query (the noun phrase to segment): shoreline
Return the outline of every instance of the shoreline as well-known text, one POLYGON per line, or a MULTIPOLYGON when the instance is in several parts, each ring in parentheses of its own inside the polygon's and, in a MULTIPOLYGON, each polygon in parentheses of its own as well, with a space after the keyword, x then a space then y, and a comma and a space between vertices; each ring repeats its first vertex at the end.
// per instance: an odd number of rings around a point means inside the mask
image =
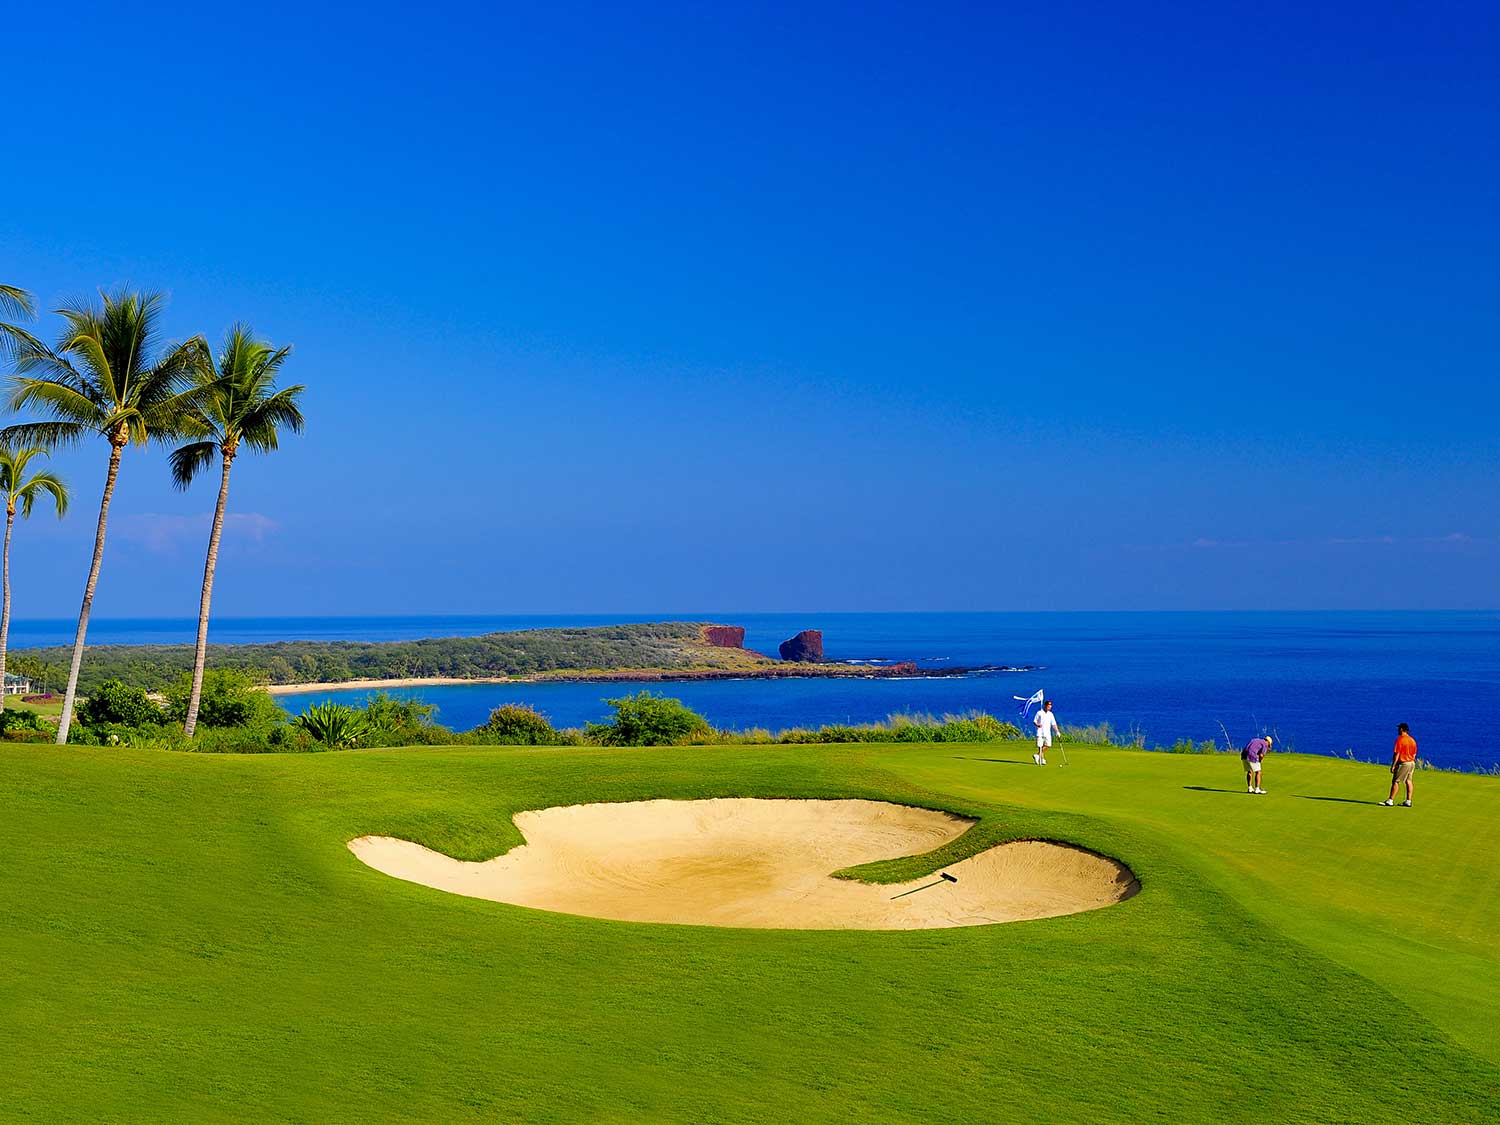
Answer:
POLYGON ((848 679, 917 679, 962 678, 970 675, 1032 670, 1016 668, 972 668, 926 669, 907 664, 883 666, 811 664, 793 665, 767 667, 694 669, 571 670, 508 676, 364 678, 339 681, 265 685, 262 690, 274 696, 315 692, 441 686, 559 683, 642 683, 801 678, 848 679))
POLYGON ((526 677, 494 677, 470 678, 446 677, 414 677, 390 679, 359 679, 344 681, 262 685, 262 690, 272 696, 321 691, 344 690, 375 690, 387 688, 398 688, 474 684, 529 683, 526 677))

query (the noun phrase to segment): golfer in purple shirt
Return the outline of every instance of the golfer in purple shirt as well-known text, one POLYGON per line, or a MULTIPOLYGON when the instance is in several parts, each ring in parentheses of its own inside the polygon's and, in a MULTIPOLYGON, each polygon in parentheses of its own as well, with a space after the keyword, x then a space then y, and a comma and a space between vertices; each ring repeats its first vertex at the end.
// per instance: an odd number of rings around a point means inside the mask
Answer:
POLYGON ((1260 785, 1263 759, 1272 749, 1272 738, 1268 735, 1251 739, 1242 752, 1242 758, 1245 764, 1247 785, 1247 794, 1263 794, 1267 793, 1260 785))

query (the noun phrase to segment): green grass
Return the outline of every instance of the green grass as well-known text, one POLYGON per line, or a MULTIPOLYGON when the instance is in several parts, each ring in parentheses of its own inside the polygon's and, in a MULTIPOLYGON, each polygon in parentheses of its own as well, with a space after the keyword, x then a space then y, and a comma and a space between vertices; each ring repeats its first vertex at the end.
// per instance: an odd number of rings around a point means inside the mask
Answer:
POLYGON ((61 696, 53 702, 39 703, 26 702, 21 696, 10 696, 4 700, 4 709, 29 712, 45 717, 56 719, 60 717, 63 705, 61 696))
POLYGON ((1500 1116, 1500 874, 1495 863, 1500 778, 1419 774, 1416 810, 1375 808, 1388 776, 1373 766, 1279 754, 1267 768, 1268 797, 1246 797, 1236 759, 1071 748, 1072 766, 1037 770, 1020 744, 528 750, 473 748, 240 757, 22 746, 0 746, 0 1057, 6 1061, 0 1116, 56 1119, 529 1120, 869 1120, 1476 1121, 1500 1116), (484 858, 517 842, 512 811, 578 801, 725 795, 888 798, 976 815, 977 828, 942 854, 863 869, 865 877, 905 878, 999 839, 1031 835, 1077 842, 1122 858, 1141 876, 1143 893, 1120 906, 1068 918, 957 930, 893 933, 747 931, 602 922, 465 899, 390 879, 359 864, 343 843, 361 833, 404 835, 463 858, 484 858))

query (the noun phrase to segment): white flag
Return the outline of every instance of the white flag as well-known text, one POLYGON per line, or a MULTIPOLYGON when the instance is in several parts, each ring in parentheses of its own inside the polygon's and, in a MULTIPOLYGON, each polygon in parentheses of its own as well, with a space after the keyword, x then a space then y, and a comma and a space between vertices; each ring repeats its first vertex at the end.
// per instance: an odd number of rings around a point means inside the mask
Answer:
POLYGON ((1040 705, 1044 700, 1044 691, 1040 689, 1029 698, 1018 696, 1013 696, 1014 699, 1023 703, 1020 714, 1024 721, 1032 706, 1040 705))

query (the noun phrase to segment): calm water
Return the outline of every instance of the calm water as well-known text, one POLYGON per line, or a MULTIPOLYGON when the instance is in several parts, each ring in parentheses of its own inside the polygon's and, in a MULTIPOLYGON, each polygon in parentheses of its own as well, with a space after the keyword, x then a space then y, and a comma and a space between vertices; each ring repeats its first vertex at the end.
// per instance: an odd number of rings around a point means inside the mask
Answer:
MULTIPOLYGON (((914 659, 930 667, 1035 664, 1040 672, 933 679, 849 681, 738 681, 663 685, 721 728, 781 727, 878 720, 895 711, 954 712, 978 707, 1002 715, 1016 710, 1011 698, 1045 687, 1064 723, 1111 722, 1118 730, 1140 729, 1152 744, 1221 737, 1220 722, 1240 741, 1264 726, 1300 751, 1385 759, 1398 720, 1410 722, 1424 756, 1443 766, 1484 769, 1500 762, 1500 613, 1263 613, 763 614, 661 612, 656 614, 591 616, 223 619, 215 622, 213 640, 223 643, 300 639, 390 640, 552 626, 672 619, 714 620, 747 626, 747 646, 769 653, 800 628, 824 629, 826 651, 832 659, 914 659)), ((605 697, 637 689, 632 685, 552 684, 427 687, 404 692, 438 705, 440 721, 459 729, 476 726, 501 701, 527 701, 566 727, 606 717, 605 697)), ((192 620, 97 620, 89 630, 92 643, 187 643, 194 633, 192 620)), ((12 646, 65 643, 71 639, 71 623, 35 621, 13 624, 12 646)), ((323 693, 282 698, 294 711, 331 694, 323 693)))

